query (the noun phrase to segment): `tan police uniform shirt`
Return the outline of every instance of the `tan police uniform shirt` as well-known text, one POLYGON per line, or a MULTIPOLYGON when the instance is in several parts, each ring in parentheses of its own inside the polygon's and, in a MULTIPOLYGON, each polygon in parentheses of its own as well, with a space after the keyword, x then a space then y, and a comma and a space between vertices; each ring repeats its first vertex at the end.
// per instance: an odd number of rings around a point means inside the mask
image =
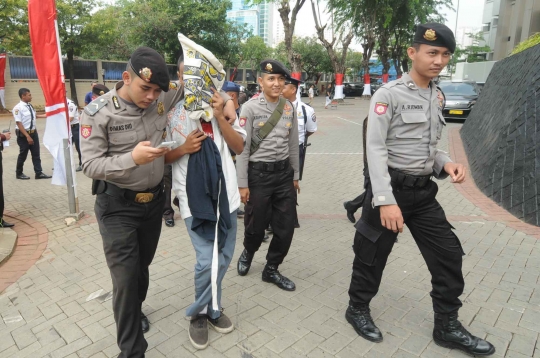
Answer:
POLYGON ((176 81, 167 92, 163 92, 153 104, 146 109, 141 109, 134 105, 128 104, 119 97, 116 91, 124 85, 122 81, 117 83, 111 91, 101 96, 89 104, 86 108, 94 109, 104 104, 92 117, 85 108, 80 119, 81 123, 80 130, 81 136, 80 143, 84 174, 91 178, 110 182, 120 187, 136 191, 144 191, 155 186, 162 181, 164 170, 164 156, 146 164, 136 165, 132 157, 132 151, 139 142, 150 141, 152 147, 157 147, 165 137, 167 114, 183 96, 183 90, 176 81))
POLYGON ((294 180, 298 180, 299 176, 299 156, 298 123, 294 107, 292 103, 287 100, 280 120, 266 138, 261 142, 258 150, 252 155, 250 154, 251 140, 252 136, 256 135, 273 113, 279 102, 272 103, 267 101, 263 92, 259 97, 250 100, 244 104, 241 111, 239 123, 247 132, 243 152, 236 157, 236 161, 238 184, 240 188, 248 188, 248 166, 249 162, 275 162, 284 160, 288 158, 294 171, 294 180))
POLYGON ((439 139, 446 123, 442 115, 443 96, 432 81, 430 89, 419 89, 409 75, 405 74, 402 78, 391 82, 380 88, 371 99, 366 139, 366 147, 369 172, 373 193, 373 204, 376 206, 397 204, 393 195, 388 168, 397 169, 405 173, 415 175, 432 175, 439 179, 444 179, 449 175, 443 171, 444 164, 452 161, 446 153, 436 148, 439 139))

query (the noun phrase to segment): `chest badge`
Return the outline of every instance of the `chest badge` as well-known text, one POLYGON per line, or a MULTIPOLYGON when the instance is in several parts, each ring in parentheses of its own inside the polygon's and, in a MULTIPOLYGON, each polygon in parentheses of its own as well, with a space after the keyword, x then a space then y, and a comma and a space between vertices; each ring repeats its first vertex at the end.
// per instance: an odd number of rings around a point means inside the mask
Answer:
POLYGON ((163 102, 158 102, 157 111, 159 115, 162 115, 164 112, 164 107, 163 102))
POLYGON ((290 128, 292 124, 291 122, 288 122, 284 125, 288 128, 290 128))
POLYGON ((260 127, 263 127, 265 123, 266 122, 262 122, 262 121, 258 123, 259 128, 260 127))
POLYGON ((164 130, 162 135, 162 139, 165 139, 167 135, 167 134, 166 130, 164 130))

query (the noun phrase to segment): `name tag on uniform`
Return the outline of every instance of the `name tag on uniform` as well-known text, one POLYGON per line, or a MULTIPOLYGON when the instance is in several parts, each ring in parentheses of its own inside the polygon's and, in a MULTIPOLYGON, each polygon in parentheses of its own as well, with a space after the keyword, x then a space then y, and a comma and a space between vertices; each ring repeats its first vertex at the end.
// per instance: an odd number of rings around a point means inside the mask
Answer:
POLYGON ((129 123, 127 124, 117 125, 113 125, 109 126, 109 132, 115 132, 128 131, 133 129, 133 124, 129 123))
POLYGON ((412 112, 420 112, 425 111, 425 109, 424 104, 403 104, 401 108, 401 111, 412 112))

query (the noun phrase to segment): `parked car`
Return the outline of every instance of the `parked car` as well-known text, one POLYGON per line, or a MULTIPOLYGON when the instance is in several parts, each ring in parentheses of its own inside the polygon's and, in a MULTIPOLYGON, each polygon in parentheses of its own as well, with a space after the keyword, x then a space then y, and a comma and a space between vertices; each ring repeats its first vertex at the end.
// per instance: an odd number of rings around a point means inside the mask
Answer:
POLYGON ((450 119, 461 119, 465 120, 468 117, 478 98, 480 90, 476 83, 472 81, 442 81, 438 84, 444 94, 446 99, 446 103, 443 109, 443 117, 450 119))
MULTIPOLYGON (((362 83, 350 83, 346 82, 342 84, 344 85, 344 87, 343 91, 345 96, 345 98, 350 97, 361 97, 363 94, 364 88, 364 84, 362 83)), ((373 83, 370 87, 371 93, 373 95, 375 91, 373 83)))
POLYGON ((314 85, 314 96, 319 96, 319 90, 317 86, 313 83, 307 82, 303 83, 301 83, 299 87, 300 89, 300 93, 302 97, 308 97, 308 91, 311 85, 314 85))

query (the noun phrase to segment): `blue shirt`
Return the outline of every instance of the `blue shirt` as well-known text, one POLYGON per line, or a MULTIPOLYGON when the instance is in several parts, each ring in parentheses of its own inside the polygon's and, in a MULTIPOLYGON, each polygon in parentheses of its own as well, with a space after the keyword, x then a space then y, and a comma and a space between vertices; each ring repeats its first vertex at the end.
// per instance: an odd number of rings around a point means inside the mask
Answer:
POLYGON ((86 105, 90 103, 91 101, 92 103, 92 91, 89 92, 85 95, 85 99, 84 100, 86 105))

